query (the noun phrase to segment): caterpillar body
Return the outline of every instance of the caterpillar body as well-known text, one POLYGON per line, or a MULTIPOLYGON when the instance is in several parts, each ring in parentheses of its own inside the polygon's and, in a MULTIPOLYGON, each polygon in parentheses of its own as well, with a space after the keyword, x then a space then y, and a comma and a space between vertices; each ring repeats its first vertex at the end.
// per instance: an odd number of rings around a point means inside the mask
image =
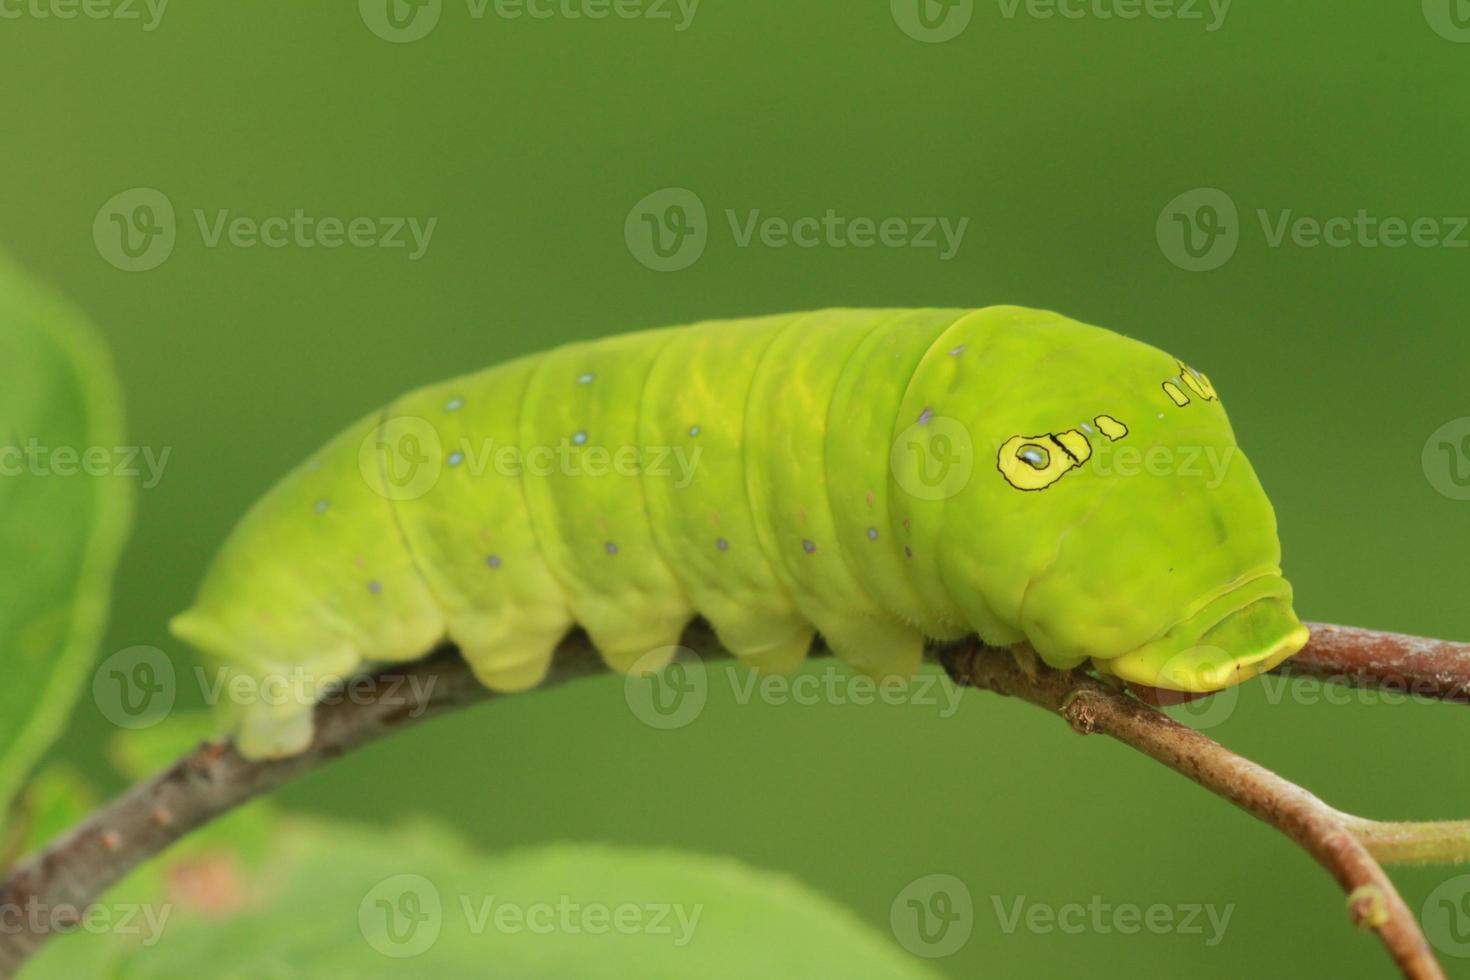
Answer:
MULTIPOLYGON (((193 608, 172 621, 174 633, 247 681, 293 676, 315 691, 375 665, 419 659, 448 637, 486 686, 504 692, 532 688, 544 678, 557 642, 579 625, 614 669, 655 669, 693 617, 704 616, 734 655, 762 670, 794 669, 819 633, 842 660, 873 677, 906 675, 918 666, 926 641, 976 635, 992 646, 1028 645, 1049 665, 1084 665, 1137 684, 1183 692, 1214 691, 1271 668, 1307 642, 1282 574, 1275 516, 1207 377, 1151 346, 1049 312, 993 306, 976 310, 833 310, 696 324, 575 343, 412 392, 352 426, 270 490, 238 524, 212 563, 193 608), (1185 464, 1203 456, 1226 464, 1217 471, 1185 464)), ((230 722, 245 755, 276 758, 301 752, 312 738, 312 699, 262 698, 235 705, 230 722)))

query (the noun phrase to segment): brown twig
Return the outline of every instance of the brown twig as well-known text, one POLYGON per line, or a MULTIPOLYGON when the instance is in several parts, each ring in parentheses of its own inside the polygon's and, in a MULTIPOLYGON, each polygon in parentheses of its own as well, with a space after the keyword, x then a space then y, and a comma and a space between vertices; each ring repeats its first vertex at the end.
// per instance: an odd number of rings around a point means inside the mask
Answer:
POLYGON ((1470 702, 1470 645, 1406 635, 1330 624, 1309 623, 1312 638, 1307 648, 1277 668, 1277 672, 1287 676, 1303 676, 1350 686, 1376 689, 1447 701, 1470 702))
POLYGON ((1012 659, 961 647, 947 658, 946 669, 958 682, 1017 697, 1060 714, 1081 734, 1105 733, 1184 775, 1286 834, 1325 867, 1349 896, 1349 911, 1357 926, 1375 929, 1405 977, 1417 980, 1444 976, 1415 918, 1364 843, 1356 837, 1346 817, 1305 790, 1121 692, 1084 675, 1042 669, 1029 674, 1012 659))
MULTIPOLYGON (((1470 823, 1383 824, 1341 814, 1304 790, 1115 689, 1078 673, 1021 669, 1011 657, 969 645, 936 651, 950 676, 960 683, 1014 696, 1059 713, 1079 732, 1104 732, 1190 778, 1282 831, 1312 854, 1346 889, 1354 921, 1377 932, 1407 978, 1437 978, 1443 976, 1413 917, 1375 859, 1421 862, 1470 857, 1470 823)), ((0 910, 40 908, 50 913, 44 921, 60 924, 77 915, 126 874, 185 835, 230 810, 371 741, 407 725, 497 696, 481 687, 456 652, 443 649, 427 659, 392 669, 394 676, 411 683, 373 686, 376 698, 335 699, 317 707, 315 740, 303 755, 270 763, 245 760, 228 742, 206 743, 160 774, 120 796, 16 868, 0 885, 0 910)), ((1418 693, 1460 701, 1470 689, 1470 647, 1341 627, 1316 626, 1312 643, 1287 673, 1372 685, 1404 681, 1418 693)), ((19 927, 0 934, 0 978, 12 976, 54 931, 27 914, 19 927)), ((544 689, 606 670, 585 637, 575 635, 562 644, 544 689)), ((684 636, 684 645, 706 657, 725 656, 707 627, 696 625, 684 636)))

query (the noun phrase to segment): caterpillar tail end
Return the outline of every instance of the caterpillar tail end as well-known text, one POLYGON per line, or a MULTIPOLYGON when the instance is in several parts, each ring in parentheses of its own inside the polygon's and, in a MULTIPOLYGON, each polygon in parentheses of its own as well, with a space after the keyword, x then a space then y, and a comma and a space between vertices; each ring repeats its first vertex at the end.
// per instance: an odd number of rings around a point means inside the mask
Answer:
POLYGON ((219 695, 213 707, 224 734, 231 736, 242 757, 254 761, 288 758, 306 752, 315 736, 314 716, 315 698, 311 696, 295 696, 282 685, 277 686, 277 696, 267 696, 274 680, 284 682, 290 679, 284 672, 264 673, 232 663, 225 652, 230 648, 228 635, 213 618, 193 608, 172 618, 168 628, 174 637, 211 656, 219 672, 208 687, 219 695))

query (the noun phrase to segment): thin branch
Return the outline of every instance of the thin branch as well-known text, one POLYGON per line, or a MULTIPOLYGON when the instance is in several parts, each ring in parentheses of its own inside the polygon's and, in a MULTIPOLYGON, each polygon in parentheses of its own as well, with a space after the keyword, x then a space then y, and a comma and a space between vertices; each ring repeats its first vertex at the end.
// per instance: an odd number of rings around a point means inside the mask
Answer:
MULTIPOLYGON (((317 708, 315 740, 304 754, 275 762, 246 761, 229 742, 206 743, 155 777, 129 790, 17 867, 0 884, 0 910, 40 907, 52 913, 43 920, 21 915, 22 927, 0 933, 0 978, 9 977, 50 937, 46 924, 67 925, 66 909, 76 916, 134 868, 216 817, 374 740, 417 722, 498 696, 479 685, 457 652, 446 648, 421 661, 392 668, 393 677, 409 683, 373 686, 374 698, 333 699, 317 708)), ((1470 853, 1470 823, 1384 824, 1339 813, 1311 794, 1121 692, 1078 673, 1021 669, 1010 656, 962 645, 937 651, 950 676, 960 683, 1018 697, 1060 714, 1078 731, 1107 733, 1242 807, 1299 843, 1330 871, 1348 893, 1353 921, 1376 931, 1407 978, 1443 977, 1415 920, 1373 857, 1410 863, 1465 859, 1470 853)), ((1470 646, 1340 627, 1315 625, 1313 641, 1284 672, 1370 686, 1379 684, 1451 700, 1465 700, 1470 688, 1470 646)), ((560 647, 544 690, 606 669, 584 636, 573 635, 560 647)), ((682 644, 704 657, 727 656, 702 623, 688 631, 682 644)))
MULTIPOLYGON (((445 648, 422 660, 387 670, 398 684, 373 684, 367 696, 327 699, 316 708, 314 741, 304 753, 281 761, 245 760, 229 741, 206 742, 161 773, 125 792, 31 857, 15 866, 0 885, 0 911, 40 909, 45 915, 11 914, 16 926, 0 930, 0 980, 8 980, 52 936, 51 926, 64 928, 79 921, 88 906, 140 864, 221 815, 384 736, 475 703, 502 697, 480 685, 457 650, 445 648)), ((549 676, 538 691, 551 689, 574 679, 607 672, 607 666, 582 634, 573 634, 558 651, 549 676)), ((685 635, 685 645, 712 657, 720 653, 708 629, 698 624, 685 635)))
POLYGON ((1369 688, 1441 700, 1470 703, 1470 644, 1452 642, 1330 624, 1308 623, 1313 638, 1306 649, 1277 668, 1277 672, 1287 676, 1311 677, 1348 686, 1369 688))
POLYGON ((1413 915, 1381 868, 1339 813, 1312 794, 1114 688, 1083 675, 1043 669, 1027 672, 1011 658, 960 648, 947 657, 946 668, 958 682, 1012 696, 1061 714, 1078 733, 1109 735, 1187 777, 1283 832, 1305 849, 1332 874, 1349 897, 1349 911, 1356 925, 1375 930, 1405 977, 1417 980, 1444 976, 1413 915))

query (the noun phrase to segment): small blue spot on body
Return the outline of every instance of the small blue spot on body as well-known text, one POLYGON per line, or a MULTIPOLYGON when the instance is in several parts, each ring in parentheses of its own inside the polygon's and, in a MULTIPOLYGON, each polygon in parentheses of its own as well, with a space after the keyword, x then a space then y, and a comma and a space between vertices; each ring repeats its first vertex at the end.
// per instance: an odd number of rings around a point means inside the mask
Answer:
POLYGON ((717 548, 721 551, 729 551, 729 541, 722 537, 717 539, 716 544, 717 548))
POLYGON ((918 425, 926 425, 933 419, 933 409, 925 407, 918 419, 918 425))
POLYGON ((594 374, 590 372, 579 375, 577 379, 578 383, 583 385, 590 384, 594 379, 594 374))
POLYGON ((463 398, 453 398, 445 404, 445 411, 452 412, 456 411, 463 407, 464 403, 463 398))
POLYGON ((578 431, 572 436, 571 441, 574 444, 579 446, 585 444, 587 440, 587 434, 583 431, 578 431))
POLYGON ((380 594, 382 590, 382 583, 376 580, 374 580, 368 583, 368 588, 371 593, 375 595, 380 594))
POLYGON ((867 536, 869 540, 877 540, 879 536, 879 533, 876 527, 869 527, 867 530, 867 536))
POLYGON ((690 437, 696 437, 700 435, 701 430, 700 426, 696 424, 690 427, 689 432, 690 437))
POLYGON ((802 546, 805 552, 809 554, 816 552, 816 545, 811 539, 803 539, 802 546))
POLYGON ((1093 428, 1088 422, 1083 422, 1080 427, 1086 432, 1090 434, 1094 432, 1093 428))
POLYGON ((457 466, 464 460, 464 453, 457 451, 450 454, 447 460, 449 467, 457 466))
POLYGON ((605 545, 605 549, 608 555, 616 555, 619 549, 616 543, 608 540, 605 545))
POLYGON ((500 556, 491 554, 486 559, 487 566, 493 569, 501 568, 502 562, 500 556))
POLYGON ((324 513, 329 507, 329 501, 325 499, 320 499, 315 502, 314 508, 317 514, 324 513))
POLYGON ((966 345, 962 344, 957 346, 950 351, 950 356, 957 356, 963 353, 966 349, 966 345))

